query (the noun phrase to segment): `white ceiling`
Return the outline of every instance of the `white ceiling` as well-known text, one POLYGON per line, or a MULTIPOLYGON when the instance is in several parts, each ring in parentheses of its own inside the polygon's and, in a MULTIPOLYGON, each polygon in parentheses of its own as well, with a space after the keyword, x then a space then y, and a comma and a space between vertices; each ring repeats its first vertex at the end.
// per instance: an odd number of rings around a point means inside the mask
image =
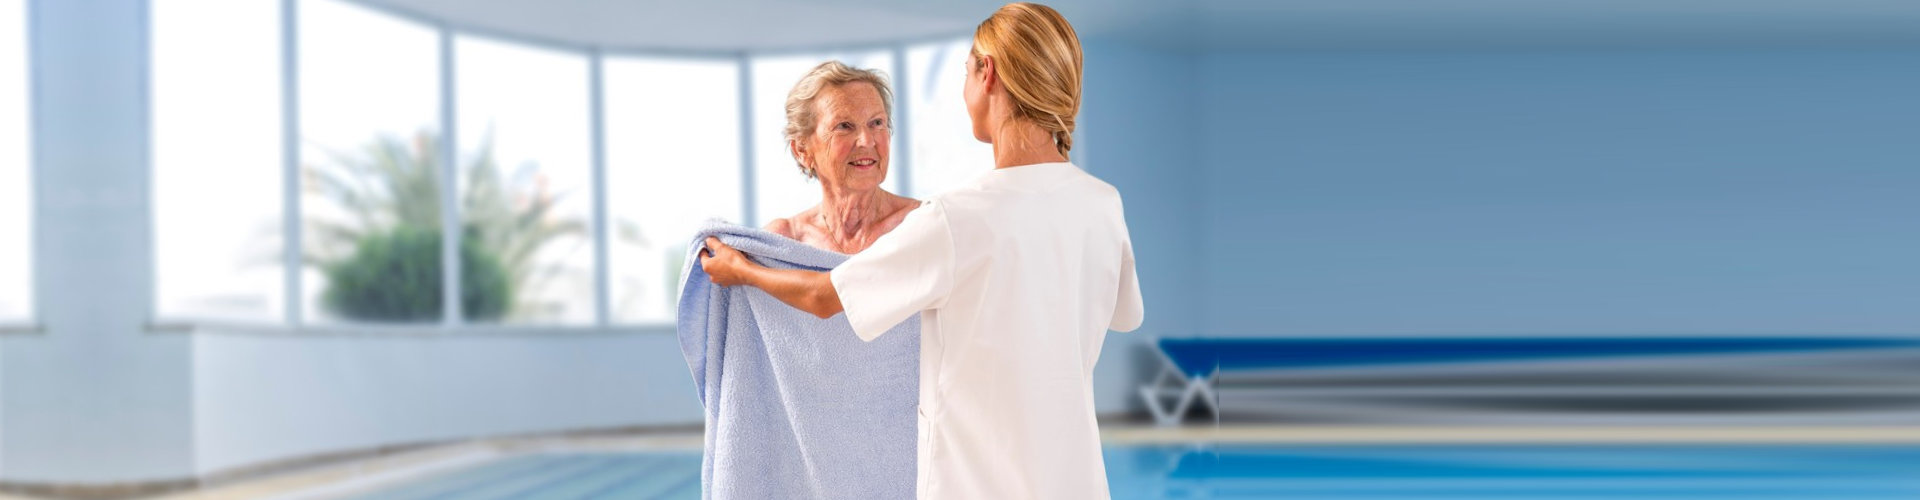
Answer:
MULTIPOLYGON (((1081 0, 1046 1, 1064 13, 1085 38, 1119 39, 1160 46, 1217 49, 1596 48, 1625 47, 1809 47, 1920 46, 1920 0, 1081 0)), ((580 45, 675 51, 777 50, 849 46, 967 34, 1003 0, 719 0, 697 1, 621 0, 355 0, 471 28, 580 45)))

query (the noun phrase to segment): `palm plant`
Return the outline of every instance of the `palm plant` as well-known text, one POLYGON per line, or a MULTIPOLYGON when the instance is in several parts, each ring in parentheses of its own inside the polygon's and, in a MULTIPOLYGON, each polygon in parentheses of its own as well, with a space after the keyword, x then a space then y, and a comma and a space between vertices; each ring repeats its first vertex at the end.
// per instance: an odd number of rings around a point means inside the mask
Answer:
MULTIPOLYGON (((423 252, 432 247, 431 263, 439 263, 438 235, 441 225, 440 136, 422 131, 409 140, 383 135, 352 153, 330 152, 327 168, 305 165, 302 184, 309 195, 328 200, 342 212, 334 217, 307 217, 308 243, 302 257, 305 264, 328 274, 330 278, 325 304, 332 312, 354 319, 427 319, 438 313, 438 287, 421 287, 399 282, 432 277, 394 270, 423 257, 395 258, 396 252, 423 252), (436 297, 394 297, 391 290, 372 290, 381 287, 403 287, 436 297), (357 307, 345 304, 358 299, 375 300, 388 297, 382 304, 357 307)), ((457 172, 463 187, 459 200, 461 211, 462 260, 473 261, 462 266, 462 299, 471 320, 524 315, 539 308, 534 295, 512 293, 521 290, 536 290, 563 271, 557 266, 538 264, 534 255, 569 238, 584 246, 589 231, 585 219, 557 215, 556 209, 568 193, 549 193, 536 163, 523 164, 508 178, 496 166, 489 133, 474 158, 457 172), (486 306, 501 296, 504 311, 486 306), (499 280, 491 275, 489 261, 497 261, 499 280)))

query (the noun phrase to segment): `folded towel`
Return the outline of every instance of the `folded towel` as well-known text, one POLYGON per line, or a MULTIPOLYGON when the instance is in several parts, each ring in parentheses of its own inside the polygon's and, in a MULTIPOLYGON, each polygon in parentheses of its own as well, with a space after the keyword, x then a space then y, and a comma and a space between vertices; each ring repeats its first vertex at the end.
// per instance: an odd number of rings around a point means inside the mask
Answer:
POLYGON ((705 237, 712 236, 770 268, 829 270, 848 257, 761 230, 711 220, 696 236, 689 250, 677 318, 677 333, 705 411, 705 440, 702 473, 703 499, 841 498, 897 499, 914 498, 919 364, 919 318, 910 318, 871 343, 861 341, 842 314, 824 320, 786 305, 756 287, 716 287, 698 264, 705 237))

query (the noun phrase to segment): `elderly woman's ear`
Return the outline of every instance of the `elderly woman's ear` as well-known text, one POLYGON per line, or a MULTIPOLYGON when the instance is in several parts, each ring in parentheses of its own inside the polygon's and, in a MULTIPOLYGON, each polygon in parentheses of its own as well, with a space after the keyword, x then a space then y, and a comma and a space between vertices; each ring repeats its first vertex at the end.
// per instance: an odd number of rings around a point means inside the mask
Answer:
POLYGON ((812 178, 812 168, 809 163, 806 152, 798 140, 789 140, 788 143, 790 155, 805 174, 812 178))

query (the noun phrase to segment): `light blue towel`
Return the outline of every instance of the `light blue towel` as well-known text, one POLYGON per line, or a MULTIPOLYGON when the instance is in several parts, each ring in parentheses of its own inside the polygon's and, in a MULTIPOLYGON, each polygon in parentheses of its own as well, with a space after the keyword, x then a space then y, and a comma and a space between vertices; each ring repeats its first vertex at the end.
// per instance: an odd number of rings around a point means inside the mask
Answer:
POLYGON ((824 320, 786 305, 756 287, 716 287, 697 263, 705 237, 712 236, 771 268, 829 270, 848 256, 815 248, 769 232, 712 220, 698 233, 689 251, 677 316, 677 334, 705 409, 705 441, 702 474, 704 499, 769 499, 810 498, 907 499, 914 498, 919 361, 919 317, 911 318, 870 343, 859 340, 842 314, 824 320))

